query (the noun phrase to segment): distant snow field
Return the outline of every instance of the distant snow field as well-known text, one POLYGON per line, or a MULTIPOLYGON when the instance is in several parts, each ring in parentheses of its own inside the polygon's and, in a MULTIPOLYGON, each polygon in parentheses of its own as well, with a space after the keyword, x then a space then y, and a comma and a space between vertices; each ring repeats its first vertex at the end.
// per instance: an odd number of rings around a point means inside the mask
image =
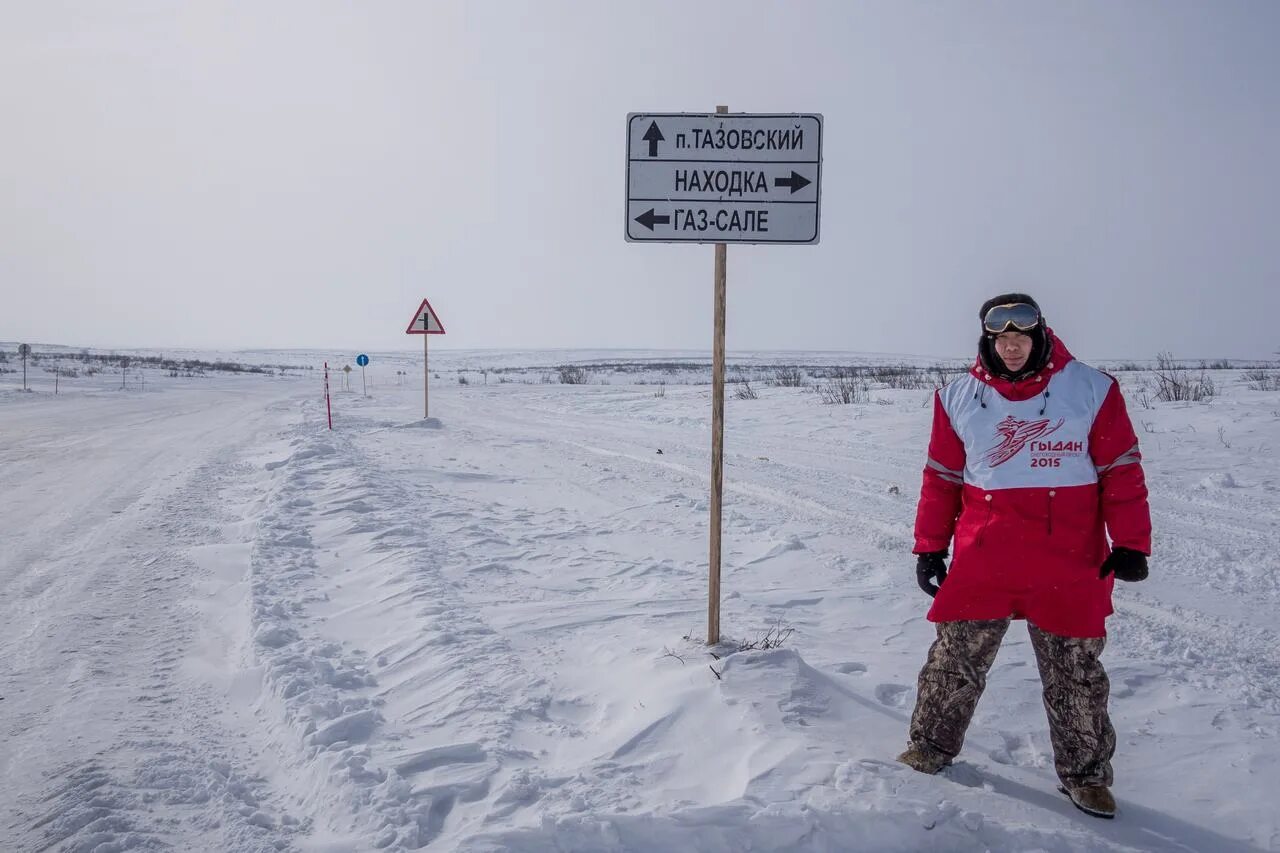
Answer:
POLYGON ((561 851, 1280 851, 1280 393, 1267 370, 1209 370, 1215 394, 1201 402, 1160 402, 1150 370, 1119 372, 1144 454, 1156 534, 1149 581, 1118 585, 1105 660, 1111 677, 1118 819, 1104 822, 1080 813, 1058 792, 1031 645, 1016 625, 999 654, 959 763, 933 778, 897 764, 932 628, 913 575, 912 528, 931 415, 933 359, 831 354, 737 354, 726 401, 722 647, 705 647, 711 391, 705 357, 687 353, 529 352, 431 353, 430 420, 424 420, 421 357, 375 355, 363 382, 352 353, 167 353, 164 359, 266 365, 263 373, 89 361, 75 349, 28 364, 28 393, 10 346, 0 379, 0 851, 361 851, 376 850, 561 851), (848 365, 915 366, 915 383, 882 371, 858 377, 857 403, 832 405, 827 390, 848 365), (333 373, 333 431, 327 429, 319 366, 328 357, 333 373), (779 648, 734 651, 771 631, 789 633, 779 648), (796 367, 804 387, 775 385, 784 365, 796 367))

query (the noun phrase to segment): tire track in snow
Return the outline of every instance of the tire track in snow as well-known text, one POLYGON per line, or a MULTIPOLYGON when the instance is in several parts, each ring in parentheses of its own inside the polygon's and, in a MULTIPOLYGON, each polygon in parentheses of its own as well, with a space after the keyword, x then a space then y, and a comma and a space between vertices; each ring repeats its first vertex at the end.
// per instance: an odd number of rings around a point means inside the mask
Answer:
POLYGON ((511 728, 509 708, 513 686, 529 681, 506 642, 461 595, 449 571, 457 544, 440 534, 440 526, 456 515, 448 496, 429 484, 381 477, 360 446, 371 425, 357 415, 347 414, 344 432, 294 438, 297 449, 287 461, 271 464, 280 477, 254 551, 254 633, 281 720, 286 750, 298 750, 291 760, 318 780, 307 806, 316 814, 328 812, 332 830, 348 834, 356 844, 381 849, 417 849, 483 819, 492 779, 511 728), (384 625, 412 625, 409 631, 387 629, 368 649, 351 647, 324 630, 326 621, 350 620, 368 635, 368 614, 384 625))
MULTIPOLYGON (((891 495, 887 487, 904 482, 900 475, 871 479, 855 471, 858 465, 911 473, 907 478, 918 489, 919 469, 923 468, 923 454, 895 452, 887 459, 883 449, 837 442, 841 450, 797 450, 792 443, 772 442, 755 444, 754 449, 764 451, 765 460, 737 454, 736 459, 747 462, 750 468, 737 465, 734 454, 726 452, 725 512, 742 509, 744 503, 757 502, 757 516, 815 523, 835 532, 875 544, 877 550, 910 553, 914 507, 910 496, 891 495), (831 474, 831 462, 843 453, 848 457, 844 476, 831 474), (809 456, 812 466, 789 460, 787 456, 809 456)), ((645 477, 657 468, 678 475, 679 480, 708 490, 710 479, 708 447, 668 441, 662 458, 653 453, 654 438, 644 432, 644 427, 631 422, 566 417, 545 408, 529 407, 518 420, 500 409, 484 412, 488 427, 500 427, 503 436, 533 433, 552 436, 553 442, 605 457, 624 459, 636 466, 632 473, 645 477), (684 457, 707 462, 702 468, 674 460, 684 457), (529 410, 544 415, 536 426, 528 421, 529 410)), ((493 441, 490 434, 480 440, 493 441)))
POLYGON ((64 851, 210 849, 252 853, 290 849, 293 820, 276 805, 268 782, 245 768, 252 760, 223 725, 217 698, 189 682, 181 667, 196 642, 197 621, 184 601, 199 570, 184 555, 188 547, 221 541, 220 524, 238 521, 221 513, 220 488, 237 479, 236 468, 226 455, 198 469, 181 488, 163 497, 164 511, 157 521, 141 520, 125 550, 135 552, 125 566, 100 566, 90 608, 81 613, 80 630, 61 638, 63 654, 74 655, 78 664, 66 675, 73 702, 82 703, 89 728, 72 736, 91 750, 91 755, 52 769, 25 825, 13 826, 34 848, 64 851), (90 731, 103 724, 112 734, 105 745, 90 731))

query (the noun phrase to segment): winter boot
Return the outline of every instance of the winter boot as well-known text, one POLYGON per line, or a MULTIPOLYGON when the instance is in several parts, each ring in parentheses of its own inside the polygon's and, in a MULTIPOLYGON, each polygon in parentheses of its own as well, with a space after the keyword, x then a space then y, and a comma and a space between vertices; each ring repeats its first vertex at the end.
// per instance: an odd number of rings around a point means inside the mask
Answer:
POLYGON ((898 756, 897 760, 920 772, 931 775, 936 774, 946 766, 951 764, 951 759, 926 747, 912 745, 908 749, 898 756))
POLYGON ((1106 786, 1090 786, 1069 788, 1060 787, 1061 791, 1067 795, 1078 809, 1093 816, 1108 819, 1114 818, 1116 813, 1116 801, 1106 786))

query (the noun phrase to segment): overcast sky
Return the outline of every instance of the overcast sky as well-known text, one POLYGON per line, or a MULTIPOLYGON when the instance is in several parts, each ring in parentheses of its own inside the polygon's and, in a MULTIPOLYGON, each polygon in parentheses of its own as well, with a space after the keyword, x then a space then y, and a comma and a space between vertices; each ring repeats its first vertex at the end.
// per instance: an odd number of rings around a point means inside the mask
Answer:
POLYGON ((449 333, 432 346, 710 348, 714 251, 710 245, 629 244, 623 241, 626 113, 671 111, 816 112, 825 115, 821 244, 728 248, 729 349, 827 349, 962 355, 973 351, 980 301, 1006 288, 1030 291, 1068 344, 1082 357, 1268 357, 1280 344, 1280 2, 853 3, 849 2, 452 2, 0 2, 0 339, 91 346, 417 348, 402 332, 422 297, 429 298, 449 333))

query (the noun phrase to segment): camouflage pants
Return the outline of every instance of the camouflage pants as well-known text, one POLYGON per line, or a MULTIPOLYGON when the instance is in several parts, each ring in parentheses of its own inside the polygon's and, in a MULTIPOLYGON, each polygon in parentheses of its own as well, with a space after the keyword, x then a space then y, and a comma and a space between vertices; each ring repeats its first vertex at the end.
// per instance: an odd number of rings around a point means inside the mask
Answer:
MULTIPOLYGON (((1029 633, 1039 669, 1057 773, 1061 781, 1070 788, 1113 784, 1111 759, 1116 747, 1115 733, 1108 715, 1109 681, 1099 658, 1105 643, 1105 638, 1068 638, 1047 633, 1028 623, 1029 633)), ((977 702, 985 687, 987 673, 1010 623, 1010 619, 937 623, 937 638, 919 675, 917 703, 910 724, 910 743, 953 759, 959 753, 977 702)))

